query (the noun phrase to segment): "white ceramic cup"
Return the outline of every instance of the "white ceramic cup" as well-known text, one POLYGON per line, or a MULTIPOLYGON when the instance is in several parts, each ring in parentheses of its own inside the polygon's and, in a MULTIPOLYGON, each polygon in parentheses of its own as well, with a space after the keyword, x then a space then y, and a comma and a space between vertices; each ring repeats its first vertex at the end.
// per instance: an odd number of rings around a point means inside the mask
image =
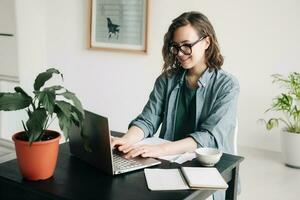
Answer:
POLYGON ((222 155, 222 153, 219 149, 211 148, 199 148, 195 150, 197 160, 199 161, 202 166, 214 166, 220 159, 222 155))

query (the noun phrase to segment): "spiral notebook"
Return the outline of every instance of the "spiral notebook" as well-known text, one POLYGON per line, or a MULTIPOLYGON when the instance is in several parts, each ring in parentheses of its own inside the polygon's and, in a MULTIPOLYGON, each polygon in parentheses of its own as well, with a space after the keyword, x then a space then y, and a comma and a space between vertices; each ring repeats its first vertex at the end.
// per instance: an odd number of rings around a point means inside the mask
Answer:
POLYGON ((209 189, 225 189, 229 187, 217 169, 213 167, 182 167, 179 169, 153 169, 149 168, 144 170, 147 183, 149 189, 154 191, 157 190, 177 190, 198 189, 202 188, 209 189))

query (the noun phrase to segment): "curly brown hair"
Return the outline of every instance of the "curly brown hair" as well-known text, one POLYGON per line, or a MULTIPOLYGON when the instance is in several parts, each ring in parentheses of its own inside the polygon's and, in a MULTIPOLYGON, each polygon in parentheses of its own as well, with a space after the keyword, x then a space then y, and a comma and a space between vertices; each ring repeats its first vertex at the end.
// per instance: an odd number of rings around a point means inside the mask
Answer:
POLYGON ((172 43, 173 36, 176 29, 183 26, 190 25, 195 29, 199 36, 199 38, 208 36, 210 39, 210 43, 209 47, 205 50, 205 60, 206 64, 209 69, 220 69, 223 64, 224 59, 220 52, 220 50, 214 29, 212 25, 206 16, 199 12, 193 11, 189 12, 185 12, 178 17, 173 20, 171 25, 170 25, 168 30, 164 37, 164 44, 162 49, 162 53, 164 62, 163 68, 163 72, 169 72, 173 69, 176 71, 182 67, 179 62, 173 54, 169 52, 171 41, 172 43))

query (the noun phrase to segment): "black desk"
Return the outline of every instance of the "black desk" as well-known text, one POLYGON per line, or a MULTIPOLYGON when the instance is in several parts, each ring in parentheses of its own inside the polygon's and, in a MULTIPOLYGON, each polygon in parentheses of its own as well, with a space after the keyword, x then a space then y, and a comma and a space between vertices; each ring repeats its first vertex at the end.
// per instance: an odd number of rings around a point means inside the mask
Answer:
MULTIPOLYGON (((143 169, 114 177, 104 174, 98 170, 70 155, 69 150, 69 145, 66 143, 60 146, 58 161, 55 173, 53 177, 47 180, 43 181, 32 182, 24 180, 20 174, 16 160, 12 160, 5 163, 0 164, 0 200, 15 199, 109 199, 114 200, 137 199, 141 200, 146 199, 152 200, 159 199, 171 199, 173 200, 186 198, 191 199, 195 197, 198 199, 204 199, 215 191, 186 190, 178 191, 152 191, 148 190, 143 169)), ((236 199, 237 180, 238 174, 239 164, 244 158, 227 154, 223 154, 222 158, 216 166, 221 173, 225 180, 229 183, 229 187, 226 192, 226 199, 236 199)), ((164 161, 158 168, 177 168, 179 165, 175 163, 171 163, 164 161)), ((199 166, 198 162, 194 159, 193 161, 182 164, 185 166, 199 166)))

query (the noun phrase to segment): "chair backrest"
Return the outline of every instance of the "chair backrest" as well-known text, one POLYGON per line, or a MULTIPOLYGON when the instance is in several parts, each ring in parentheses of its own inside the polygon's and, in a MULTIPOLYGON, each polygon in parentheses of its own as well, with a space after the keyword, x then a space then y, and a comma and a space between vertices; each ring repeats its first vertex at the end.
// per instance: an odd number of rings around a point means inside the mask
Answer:
POLYGON ((238 120, 236 117, 236 125, 234 133, 233 141, 234 149, 234 155, 237 155, 237 142, 238 128, 238 120))

